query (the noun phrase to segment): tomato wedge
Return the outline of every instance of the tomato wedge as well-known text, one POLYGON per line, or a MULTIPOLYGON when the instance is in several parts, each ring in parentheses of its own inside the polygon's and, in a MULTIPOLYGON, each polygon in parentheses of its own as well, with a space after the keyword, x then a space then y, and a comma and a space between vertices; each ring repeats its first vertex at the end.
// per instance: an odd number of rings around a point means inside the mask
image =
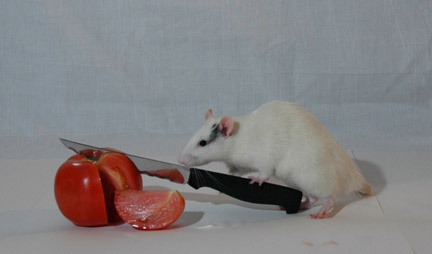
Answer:
POLYGON ((179 218, 185 207, 185 201, 178 191, 168 190, 123 190, 121 191, 116 191, 115 196, 114 203, 118 213, 122 219, 136 229, 145 230, 155 230, 167 228, 179 218))

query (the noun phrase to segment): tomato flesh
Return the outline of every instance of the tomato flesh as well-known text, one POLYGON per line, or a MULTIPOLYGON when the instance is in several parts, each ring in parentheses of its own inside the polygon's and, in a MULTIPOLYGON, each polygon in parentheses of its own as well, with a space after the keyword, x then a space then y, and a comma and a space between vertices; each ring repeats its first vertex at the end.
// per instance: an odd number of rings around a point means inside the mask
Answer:
POLYGON ((170 190, 125 190, 116 192, 114 204, 121 218, 126 222, 136 229, 147 230, 157 230, 166 228, 175 222, 181 215, 185 207, 185 203, 184 199, 179 192, 170 190))
POLYGON ((161 169, 159 170, 149 171, 145 173, 150 176, 156 176, 164 179, 168 179, 173 182, 180 183, 184 183, 185 181, 183 175, 176 169, 161 169))

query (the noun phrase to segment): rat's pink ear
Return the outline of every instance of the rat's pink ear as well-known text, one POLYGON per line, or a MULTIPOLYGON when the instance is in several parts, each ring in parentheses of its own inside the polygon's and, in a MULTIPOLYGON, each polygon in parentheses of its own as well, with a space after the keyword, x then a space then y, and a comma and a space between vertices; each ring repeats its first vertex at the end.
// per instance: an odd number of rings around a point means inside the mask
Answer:
POLYGON ((213 117, 212 110, 213 109, 208 109, 205 114, 205 120, 209 119, 209 118, 213 117))
POLYGON ((222 133, 225 137, 231 136, 233 130, 234 124, 232 117, 228 116, 224 116, 221 120, 219 126, 219 128, 222 133))

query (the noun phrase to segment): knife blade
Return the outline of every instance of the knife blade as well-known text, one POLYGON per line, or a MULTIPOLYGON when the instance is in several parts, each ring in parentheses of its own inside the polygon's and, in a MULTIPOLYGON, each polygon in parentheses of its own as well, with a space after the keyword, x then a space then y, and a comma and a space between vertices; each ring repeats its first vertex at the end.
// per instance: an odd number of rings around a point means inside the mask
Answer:
MULTIPOLYGON (((182 165, 170 163, 120 152, 132 160, 140 173, 165 179, 178 183, 187 184, 196 189, 203 187, 208 187, 219 191, 227 195, 240 200, 252 203, 261 204, 278 205, 284 208, 287 214, 298 213, 302 198, 302 192, 298 190, 276 184, 264 183, 260 186, 257 184, 250 184, 250 179, 196 168, 186 168, 182 165)), ((105 152, 119 152, 106 148, 102 148, 60 138, 60 141, 63 145, 77 153, 87 156, 83 151, 88 149, 99 150, 105 152)))

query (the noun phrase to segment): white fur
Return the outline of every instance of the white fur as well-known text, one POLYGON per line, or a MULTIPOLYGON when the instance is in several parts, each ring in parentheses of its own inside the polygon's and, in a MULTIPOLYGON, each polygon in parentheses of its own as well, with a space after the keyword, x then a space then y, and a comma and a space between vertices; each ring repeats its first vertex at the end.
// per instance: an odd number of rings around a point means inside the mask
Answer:
POLYGON ((195 133, 179 157, 179 162, 189 167, 201 165, 214 161, 220 161, 225 162, 232 172, 250 170, 255 171, 258 179, 264 179, 270 176, 274 176, 292 187, 300 189, 307 195, 318 198, 342 198, 356 191, 366 194, 370 192, 370 187, 365 181, 354 163, 341 146, 307 110, 294 103, 279 101, 274 101, 263 105, 255 111, 243 116, 233 117, 234 123, 234 129, 232 135, 227 137, 220 136, 211 143, 204 147, 199 146, 199 141, 208 138, 214 123, 218 124, 221 118, 208 117, 205 124, 195 133))

